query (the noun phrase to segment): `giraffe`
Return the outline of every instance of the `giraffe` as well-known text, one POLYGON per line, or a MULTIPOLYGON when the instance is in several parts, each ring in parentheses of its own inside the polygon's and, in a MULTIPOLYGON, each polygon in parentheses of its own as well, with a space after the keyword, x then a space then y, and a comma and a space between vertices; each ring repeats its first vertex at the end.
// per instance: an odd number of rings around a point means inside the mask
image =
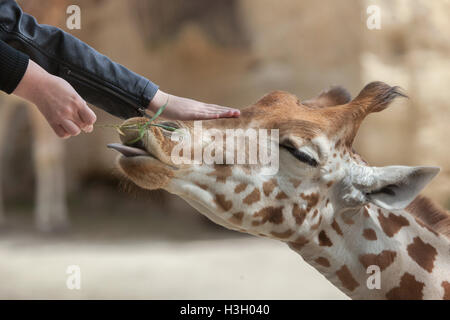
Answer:
MULTIPOLYGON (((284 242, 344 293, 354 299, 450 299, 450 215, 419 193, 438 172, 440 168, 423 166, 413 167, 401 166, 371 167, 351 146, 363 119, 370 113, 382 111, 397 97, 405 96, 399 89, 380 82, 371 82, 352 100, 348 91, 341 87, 333 87, 312 99, 302 101, 294 95, 280 91, 271 92, 254 104, 241 110, 241 117, 237 119, 220 119, 203 122, 203 126, 220 130, 231 128, 263 128, 279 130, 279 170, 274 174, 268 175, 263 172, 260 165, 191 163, 175 164, 172 152, 177 142, 170 138, 172 133, 163 127, 148 126, 144 139, 136 141, 137 130, 132 125, 145 122, 145 118, 133 118, 126 121, 122 127, 121 144, 108 145, 121 153, 117 160, 119 170, 138 186, 149 189, 162 189, 179 196, 214 222, 227 228, 284 242), (370 286, 372 273, 379 277, 379 287, 370 286)), ((194 126, 192 122, 162 121, 158 123, 192 131, 194 126)), ((210 141, 198 136, 198 144, 208 145, 210 141)))

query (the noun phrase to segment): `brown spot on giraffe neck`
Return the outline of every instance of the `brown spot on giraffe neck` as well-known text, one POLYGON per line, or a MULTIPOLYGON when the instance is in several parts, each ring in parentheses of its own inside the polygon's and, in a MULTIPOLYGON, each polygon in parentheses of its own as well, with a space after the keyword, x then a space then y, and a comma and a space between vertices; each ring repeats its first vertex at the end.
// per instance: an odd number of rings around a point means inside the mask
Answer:
POLYGON ((320 227, 322 220, 322 216, 320 216, 316 224, 311 225, 311 230, 316 230, 320 227))
POLYGON ((355 223, 353 219, 349 218, 347 218, 343 216, 342 219, 343 222, 348 225, 353 225, 355 223))
POLYGON ((419 237, 415 237, 412 243, 407 246, 407 250, 409 255, 417 264, 430 273, 432 272, 434 266, 434 262, 437 254, 437 250, 429 244, 422 241, 419 237))
POLYGON ((424 283, 417 281, 412 274, 405 272, 401 278, 399 286, 392 289, 386 293, 386 298, 390 300, 419 300, 423 299, 423 293, 424 283))
POLYGON ((254 217, 257 218, 261 217, 261 218, 258 222, 258 220, 253 221, 251 225, 257 226, 265 223, 268 221, 275 224, 280 224, 284 221, 283 212, 282 214, 283 206, 279 207, 274 207, 270 206, 262 209, 258 211, 254 214, 254 217))
POLYGON ((244 165, 240 165, 239 168, 243 171, 245 175, 251 175, 253 170, 254 168, 255 170, 254 166, 253 166, 249 164, 242 164, 244 165))
POLYGON ((319 257, 313 261, 317 262, 316 263, 324 267, 330 267, 330 263, 329 260, 324 257, 319 257))
POLYGON ((446 281, 443 281, 441 285, 444 289, 444 294, 443 299, 446 300, 450 300, 450 282, 446 281))
POLYGON ((319 194, 317 193, 313 193, 309 195, 305 195, 304 193, 301 193, 301 198, 307 201, 307 206, 306 211, 310 211, 312 207, 313 207, 318 204, 319 198, 319 194))
POLYGON ((377 236, 375 231, 374 230, 370 228, 367 228, 363 230, 363 237, 368 240, 370 241, 374 241, 377 240, 377 236))
POLYGON ((278 232, 272 231, 271 234, 272 235, 277 238, 281 239, 285 239, 290 237, 294 232, 293 230, 289 229, 283 232, 278 232))
POLYGON ((300 250, 309 242, 305 237, 301 236, 300 236, 295 240, 293 241, 288 243, 290 247, 296 250, 300 250))
POLYGON ((343 236, 342 230, 341 229, 339 225, 335 219, 333 219, 333 221, 331 225, 332 227, 338 235, 343 236))
POLYGON ((305 219, 307 213, 305 209, 301 209, 296 202, 293 206, 292 213, 293 217, 295 218, 296 222, 298 225, 302 225, 305 219))
POLYGON ((354 291, 359 285, 359 284, 354 278, 350 271, 346 265, 343 265, 336 273, 337 276, 341 282, 343 287, 350 291, 354 291))
POLYGON ((277 194, 276 199, 279 200, 286 199, 289 197, 282 191, 281 191, 277 194))
POLYGON ((195 184, 199 187, 204 190, 207 190, 208 188, 209 187, 205 184, 200 183, 196 182, 195 184))
POLYGON ((243 199, 243 203, 250 205, 260 200, 260 193, 259 189, 255 188, 252 192, 243 199))
POLYGON ((225 211, 229 211, 232 207, 232 201, 228 200, 225 199, 225 195, 221 194, 217 194, 215 198, 215 201, 217 205, 225 211))
POLYGON ((363 208, 363 213, 364 217, 369 218, 370 216, 369 211, 368 213, 368 208, 366 207, 363 208))
POLYGON ((207 176, 215 176, 216 178, 216 182, 218 182, 225 183, 228 177, 230 177, 232 174, 232 166, 228 165, 223 165, 215 164, 214 167, 214 171, 207 174, 207 176))
POLYGON ((229 219, 230 222, 236 225, 241 225, 242 223, 243 218, 244 214, 243 212, 236 212, 238 213, 234 213, 229 219))
POLYGON ((318 212, 318 211, 316 208, 313 213, 312 218, 313 219, 317 216, 318 212))
POLYGON ((234 190, 235 193, 240 193, 242 192, 247 188, 248 184, 246 183, 241 183, 237 185, 234 190))
POLYGON ((326 246, 331 247, 333 245, 331 241, 328 237, 325 231, 323 230, 319 233, 318 237, 319 245, 322 246, 326 246))
POLYGON ((270 180, 263 183, 263 190, 264 194, 266 197, 270 195, 276 186, 278 186, 277 180, 274 178, 270 180))
POLYGON ((289 180, 295 189, 301 184, 301 180, 296 179, 292 178, 289 179, 289 180))
POLYGON ((359 258, 360 263, 367 269, 370 265, 375 265, 379 267, 381 271, 385 270, 388 267, 393 263, 396 257, 396 252, 388 250, 383 250, 381 253, 377 254, 368 254, 360 255, 359 258))
POLYGON ((406 226, 410 225, 409 224, 408 220, 404 217, 399 215, 396 215, 391 212, 389 213, 388 217, 385 217, 380 209, 378 211, 378 220, 382 229, 383 229, 384 233, 389 237, 393 237, 402 227, 406 226))

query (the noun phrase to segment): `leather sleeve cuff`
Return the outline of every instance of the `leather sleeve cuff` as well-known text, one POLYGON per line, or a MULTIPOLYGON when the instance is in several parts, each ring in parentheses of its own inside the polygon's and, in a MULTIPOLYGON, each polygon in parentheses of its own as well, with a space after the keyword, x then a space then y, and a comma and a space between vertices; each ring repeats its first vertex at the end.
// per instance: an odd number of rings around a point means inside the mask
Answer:
POLYGON ((29 61, 29 57, 25 54, 17 50, 5 43, 6 42, 1 41, 0 46, 0 89, 10 95, 16 88, 22 79, 25 73, 28 66, 29 61))
POLYGON ((143 96, 143 107, 145 107, 146 108, 150 102, 154 97, 156 93, 159 89, 159 86, 153 83, 152 81, 148 80, 148 82, 143 91, 142 98, 143 96))

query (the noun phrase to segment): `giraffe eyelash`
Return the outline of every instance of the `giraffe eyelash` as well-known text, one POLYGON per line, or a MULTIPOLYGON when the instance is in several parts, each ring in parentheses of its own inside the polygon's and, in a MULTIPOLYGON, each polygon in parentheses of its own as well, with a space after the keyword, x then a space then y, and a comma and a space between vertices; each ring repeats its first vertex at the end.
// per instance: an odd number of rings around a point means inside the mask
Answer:
POLYGON ((284 145, 280 145, 284 148, 289 152, 296 158, 302 162, 307 164, 313 167, 317 167, 318 165, 318 161, 309 155, 293 147, 284 145))

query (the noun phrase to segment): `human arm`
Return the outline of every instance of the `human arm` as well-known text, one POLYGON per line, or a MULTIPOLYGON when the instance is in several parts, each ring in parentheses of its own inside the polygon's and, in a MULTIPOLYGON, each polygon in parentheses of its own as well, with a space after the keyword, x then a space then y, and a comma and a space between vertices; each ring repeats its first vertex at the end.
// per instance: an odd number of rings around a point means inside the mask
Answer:
POLYGON ((91 132, 93 128, 92 126, 96 119, 95 115, 89 108, 86 103, 65 80, 49 74, 45 70, 29 59, 27 55, 11 47, 0 39, 0 89, 8 94, 13 94, 21 97, 35 104, 47 120, 57 135, 63 138, 79 134, 81 129, 86 132, 91 132))
POLYGON ((0 39, 25 54, 50 74, 65 79, 76 91, 86 101, 120 118, 127 118, 135 116, 141 116, 158 89, 158 87, 147 79, 114 62, 107 57, 99 53, 90 46, 62 30, 52 26, 38 24, 32 16, 24 13, 15 1, 11 0, 0 1, 0 39))
MULTIPOLYGON (((0 1, 0 38, 27 55, 49 73, 65 79, 78 93, 86 101, 120 118, 128 118, 136 116, 142 116, 147 109, 154 112, 166 102, 167 94, 161 91, 158 86, 147 79, 114 62, 83 42, 58 28, 46 25, 41 25, 31 16, 24 13, 14 0, 10 0, 0 1)), ((183 120, 192 119, 207 119, 221 117, 234 117, 240 115, 238 110, 200 102, 195 100, 170 95, 168 104, 164 112, 164 116, 183 120)))
POLYGON ((80 129, 86 132, 92 132, 96 117, 94 113, 68 82, 61 78, 51 75, 30 59, 26 70, 22 78, 12 93, 25 99, 35 104, 58 136, 64 138, 79 135, 80 129))

